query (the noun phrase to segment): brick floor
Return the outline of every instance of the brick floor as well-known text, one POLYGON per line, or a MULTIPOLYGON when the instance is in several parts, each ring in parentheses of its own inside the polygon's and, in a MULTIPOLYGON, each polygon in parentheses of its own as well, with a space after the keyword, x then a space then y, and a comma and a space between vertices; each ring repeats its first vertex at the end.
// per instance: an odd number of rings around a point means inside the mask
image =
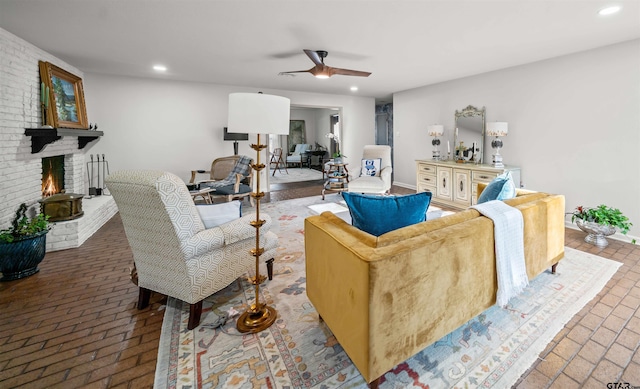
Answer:
MULTIPOLYGON (((0 283, 0 388, 152 388, 163 313, 159 308, 167 301, 164 296, 152 294, 150 307, 140 311, 136 309, 137 289, 129 280, 129 268, 132 262, 132 256, 124 234, 120 218, 116 215, 81 247, 47 254, 37 275, 17 281, 0 283)), ((602 250, 583 242, 584 232, 566 229, 567 246, 619 261, 624 264, 604 289, 567 324, 514 387, 520 388, 606 387, 607 382, 624 381, 640 387, 640 247, 612 240, 606 249, 602 250)), ((279 185, 264 201, 278 201, 320 194, 320 182, 279 185)), ((393 193, 412 193, 409 189, 394 187, 393 193)))

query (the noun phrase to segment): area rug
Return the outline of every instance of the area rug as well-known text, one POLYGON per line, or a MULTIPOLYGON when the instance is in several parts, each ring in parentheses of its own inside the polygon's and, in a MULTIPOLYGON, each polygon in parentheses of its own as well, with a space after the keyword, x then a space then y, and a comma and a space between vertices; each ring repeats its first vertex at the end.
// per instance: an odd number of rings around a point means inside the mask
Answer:
MULTIPOLYGON (((274 325, 259 334, 239 334, 235 328, 235 320, 255 298, 254 288, 243 278, 205 300, 201 325, 193 330, 187 331, 188 305, 172 298, 168 299, 161 336, 154 388, 367 388, 366 383, 325 324, 319 322, 317 313, 305 294, 304 245, 304 218, 316 213, 307 206, 324 203, 319 196, 267 204, 260 208, 274 219, 273 231, 278 234, 280 245, 274 268, 275 277, 261 286, 261 299, 277 309, 279 316, 274 325), (222 327, 214 328, 218 315, 227 312, 230 318, 222 327)), ((531 365, 566 322, 597 294, 619 267, 620 263, 565 247, 565 258, 560 262, 556 276, 547 271, 535 278, 522 294, 512 299, 505 310, 494 306, 385 374, 381 381, 380 388, 420 388, 511 387, 531 365)), ((330 194, 326 199, 337 204, 342 199, 336 194, 330 194)))
POLYGON ((286 171, 283 167, 281 170, 276 170, 275 175, 273 175, 273 169, 269 170, 269 184, 279 184, 284 183, 306 181, 317 180, 321 180, 323 176, 322 172, 317 170, 306 168, 288 168, 286 171))

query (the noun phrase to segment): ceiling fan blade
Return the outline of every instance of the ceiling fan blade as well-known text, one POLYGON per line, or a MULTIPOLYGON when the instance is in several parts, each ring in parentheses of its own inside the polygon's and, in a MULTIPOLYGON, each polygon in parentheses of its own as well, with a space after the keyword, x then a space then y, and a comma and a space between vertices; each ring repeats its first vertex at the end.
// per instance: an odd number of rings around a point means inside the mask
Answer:
POLYGON ((331 68, 332 75, 337 74, 341 75, 354 76, 367 77, 372 73, 368 72, 360 71, 347 69, 337 68, 331 68))
POLYGON ((317 65, 323 65, 322 59, 317 52, 312 50, 305 49, 303 50, 312 61, 317 65))
POLYGON ((310 71, 314 68, 307 70, 292 71, 280 72, 279 75, 290 74, 295 73, 312 72, 310 71))

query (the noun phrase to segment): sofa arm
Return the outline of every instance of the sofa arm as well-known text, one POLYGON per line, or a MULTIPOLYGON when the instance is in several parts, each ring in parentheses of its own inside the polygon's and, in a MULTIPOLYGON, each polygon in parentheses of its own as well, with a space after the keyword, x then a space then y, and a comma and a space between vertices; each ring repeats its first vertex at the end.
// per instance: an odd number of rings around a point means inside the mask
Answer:
MULTIPOLYGON (((249 238, 255 238, 255 228, 250 223, 255 220, 255 214, 253 213, 244 216, 231 222, 225 224, 219 227, 223 230, 225 244, 231 244, 249 238)), ((268 214, 261 214, 261 219, 265 221, 265 223, 260 229, 260 233, 265 233, 271 229, 272 221, 268 214)))
MULTIPOLYGON (((224 246, 255 237, 255 228, 249 223, 255 219, 255 214, 249 214, 220 226, 203 230, 181 243, 182 250, 187 260, 195 256, 201 255, 212 250, 224 248, 224 246)), ((260 231, 264 233, 270 230, 272 223, 271 218, 266 214, 262 214, 261 217, 265 222, 260 231)))
POLYGON ((381 176, 383 181, 386 182, 391 182, 392 167, 390 166, 384 167, 386 168, 381 169, 380 176, 381 176))

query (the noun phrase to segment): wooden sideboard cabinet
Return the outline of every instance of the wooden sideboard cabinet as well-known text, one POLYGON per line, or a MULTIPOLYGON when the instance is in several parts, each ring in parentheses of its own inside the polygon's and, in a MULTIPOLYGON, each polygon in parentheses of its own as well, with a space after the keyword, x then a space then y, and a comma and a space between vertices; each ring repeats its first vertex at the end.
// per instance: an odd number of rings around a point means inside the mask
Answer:
POLYGON ((417 192, 428 191, 432 193, 432 202, 460 209, 464 209, 477 202, 477 184, 489 182, 502 173, 510 171, 517 188, 520 186, 520 167, 506 166, 502 168, 495 168, 490 165, 477 164, 463 164, 450 161, 416 160, 417 170, 417 192))

